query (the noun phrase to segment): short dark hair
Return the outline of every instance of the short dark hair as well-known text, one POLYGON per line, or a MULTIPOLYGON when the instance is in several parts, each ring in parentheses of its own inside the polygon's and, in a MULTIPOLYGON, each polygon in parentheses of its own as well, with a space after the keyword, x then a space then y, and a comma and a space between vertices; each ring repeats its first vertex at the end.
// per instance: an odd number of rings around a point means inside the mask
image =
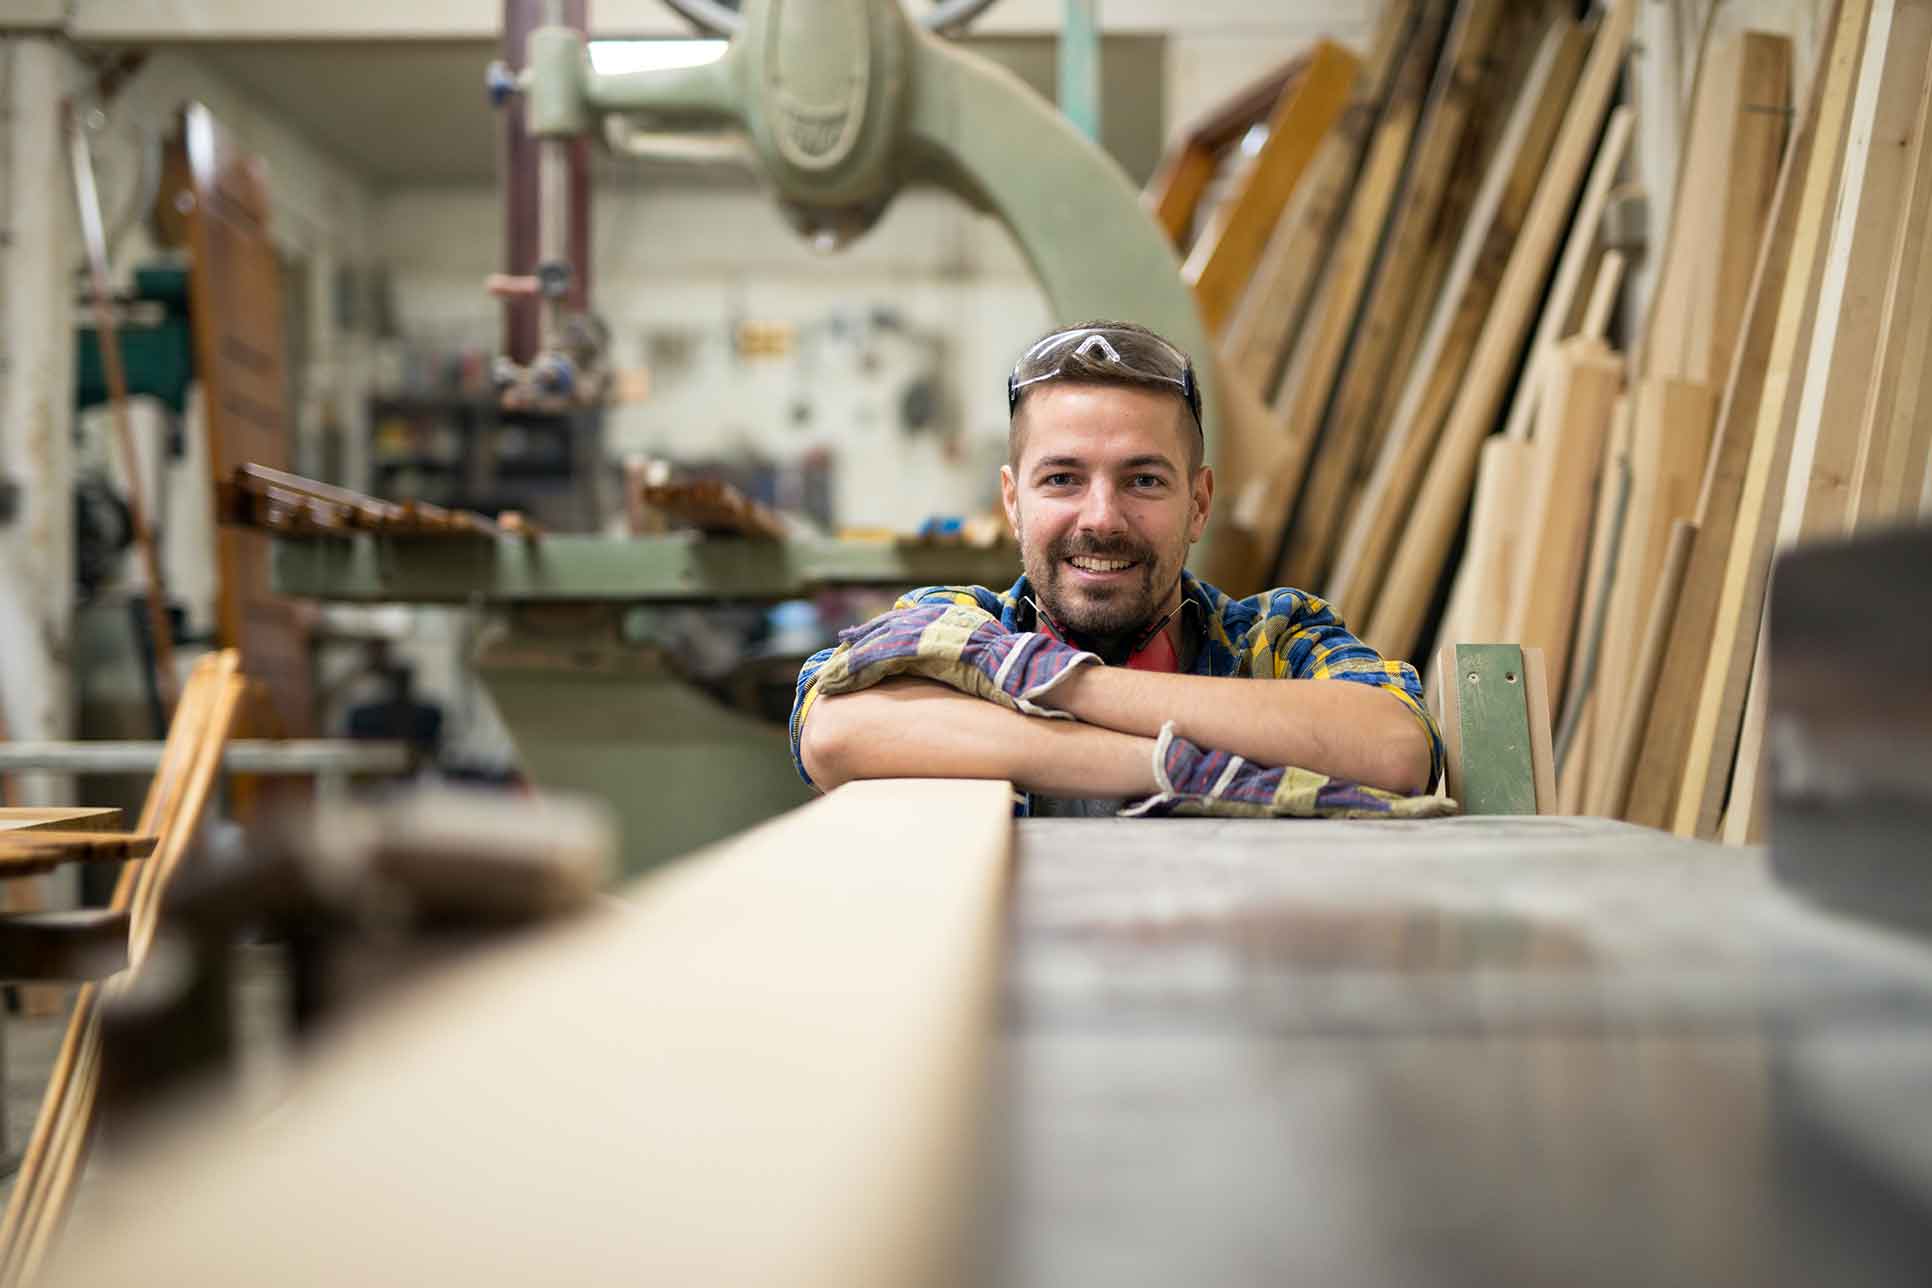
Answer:
MULTIPOLYGON (((1192 363, 1183 350, 1146 326, 1128 321, 1097 319, 1066 327, 1055 327, 1030 343, 1022 353, 1030 355, 1048 340, 1063 333, 1090 330, 1106 332, 1112 352, 1107 356, 1091 353, 1084 345, 1054 356, 1055 383, 1141 388, 1174 394, 1197 432, 1188 438, 1188 472, 1198 472, 1204 461, 1204 430, 1198 410, 1198 393, 1185 396, 1172 380, 1147 373, 1170 365, 1177 354, 1186 366, 1189 386, 1193 387, 1192 363)), ((1009 383, 1009 463, 1017 465, 1021 449, 1020 390, 1028 379, 1027 358, 1023 355, 1009 383)))

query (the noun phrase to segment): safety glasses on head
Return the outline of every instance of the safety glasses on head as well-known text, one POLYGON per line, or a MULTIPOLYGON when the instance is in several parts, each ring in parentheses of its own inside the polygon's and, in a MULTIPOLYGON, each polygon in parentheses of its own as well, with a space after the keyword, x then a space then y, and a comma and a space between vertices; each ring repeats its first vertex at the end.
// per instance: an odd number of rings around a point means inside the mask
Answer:
POLYGON ((1060 378, 1104 377, 1101 373, 1113 367, 1130 378, 1127 382, 1171 385, 1182 397, 1199 428, 1203 427, 1200 393, 1191 363, 1185 354, 1150 331, 1101 326, 1082 326, 1056 332, 1035 343, 1020 357, 1008 379, 1009 416, 1015 413, 1022 394, 1028 387, 1060 378))

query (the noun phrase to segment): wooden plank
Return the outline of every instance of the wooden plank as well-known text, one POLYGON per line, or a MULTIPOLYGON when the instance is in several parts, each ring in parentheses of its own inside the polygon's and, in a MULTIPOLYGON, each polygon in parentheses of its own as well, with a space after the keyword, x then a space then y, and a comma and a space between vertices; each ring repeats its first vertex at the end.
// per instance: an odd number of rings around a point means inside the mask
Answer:
MULTIPOLYGON (((1695 524, 1681 518, 1672 525, 1661 568, 1653 582, 1646 628, 1636 651, 1625 663, 1630 669, 1629 692, 1638 696, 1653 691, 1663 667, 1670 624, 1688 560, 1695 524)), ((1646 702, 1626 701, 1618 726, 1608 769, 1601 775, 1602 795, 1587 805, 1589 813, 1616 818, 1623 814, 1640 749, 1646 702)))
POLYGON ((1590 751, 1579 754, 1578 742, 1583 703, 1593 702, 1604 672, 1602 642, 1617 554, 1628 507, 1632 418, 1628 393, 1618 399, 1598 476, 1589 550, 1572 653, 1571 675, 1563 699, 1559 755, 1567 775, 1569 761, 1591 759, 1590 751))
POLYGON ((1367 617, 1435 445, 1442 420, 1454 399, 1525 216, 1529 211, 1587 52, 1589 32, 1561 18, 1552 25, 1531 68, 1461 238, 1370 477, 1340 547, 1327 599, 1351 605, 1358 618, 1367 617))
POLYGON ((1854 107, 1841 192, 1819 305, 1820 321, 1809 358, 1778 530, 1781 546, 1806 537, 1836 536, 1846 528, 1849 498, 1867 422, 1862 414, 1871 390, 1883 308, 1904 212, 1902 200, 1932 45, 1932 0, 1882 0, 1874 6, 1854 107))
POLYGON ((1537 431, 1534 471, 1522 522, 1522 538, 1514 574, 1505 637, 1544 651, 1548 664, 1548 684, 1552 697, 1563 693, 1586 558, 1592 494, 1624 374, 1624 362, 1599 341, 1580 337, 1564 342, 1557 351, 1547 403, 1537 431))
MULTIPOLYGON (((1690 640, 1684 657, 1707 659, 1695 701, 1681 784, 1670 824, 1681 836, 1712 836, 1728 777, 1777 523, 1782 484, 1787 471, 1825 263, 1825 253, 1871 0, 1842 0, 1828 64, 1822 73, 1816 140, 1808 163, 1772 341, 1768 348, 1748 460, 1708 636, 1690 640)), ((1709 531, 1709 515, 1700 514, 1699 531, 1709 531)))
POLYGON ((856 783, 640 882, 622 905, 474 959, 351 1024, 352 1032, 316 1052, 271 1121, 213 1111, 171 1137, 200 1161, 185 1173, 169 1148, 126 1162, 96 1224, 78 1225, 59 1270, 66 1283, 617 1283, 833 1286, 940 1283, 959 1275, 977 1144, 985 1124, 978 1098, 993 1033, 1012 835, 1011 785, 996 781, 889 780, 856 783), (528 1186, 503 1184, 504 1177, 573 1177, 569 1202, 532 1207, 528 1186), (504 1110, 507 1088, 544 1120, 504 1110), (316 1214, 345 1211, 357 1219, 318 1228, 316 1214), (923 834, 918 862, 907 862, 906 840, 923 834), (322 1237, 327 1255, 290 1255, 322 1237), (168 1203, 111 1201, 164 1192, 168 1203))
POLYGON ((1522 533, 1523 501, 1530 489, 1535 456, 1528 444, 1494 436, 1484 445, 1464 562, 1457 589, 1444 624, 1443 639, 1450 643, 1505 642, 1510 593, 1522 533))
POLYGON ((1523 648, 1526 714, 1529 730, 1534 794, 1537 814, 1560 813, 1552 745, 1551 710, 1546 658, 1541 648, 1523 648))
POLYGON ((1648 608, 1669 547, 1674 523, 1693 520, 1717 409, 1717 395, 1704 384, 1653 375, 1640 381, 1634 395, 1629 465, 1630 495, 1615 562, 1616 571, 1603 628, 1610 664, 1600 673, 1600 698, 1608 719, 1599 729, 1600 771, 1586 806, 1590 813, 1613 817, 1622 806, 1610 804, 1608 771, 1616 762, 1611 750, 1623 724, 1629 701, 1646 701, 1651 685, 1632 686, 1633 671, 1625 659, 1645 633, 1648 608))
POLYGON ((1523 650, 1511 644, 1459 644, 1445 647, 1442 660, 1445 733, 1453 728, 1447 771, 1448 791, 1466 814, 1537 814, 1537 787, 1527 706, 1523 650))
POLYGON ((1346 103, 1360 65, 1354 56, 1334 42, 1323 41, 1316 47, 1302 76, 1285 96, 1271 120, 1268 139, 1231 194, 1217 210, 1185 261, 1182 273, 1192 288, 1209 332, 1218 334, 1228 321, 1287 202, 1326 133, 1332 128, 1346 103))
POLYGON ((1653 697, 1643 739, 1645 753, 1637 768, 1625 817, 1651 827, 1671 826, 1687 757, 1694 712, 1703 680, 1703 668, 1694 661, 1708 647, 1768 376, 1768 360, 1774 343, 1798 229, 1802 196, 1815 146, 1826 75, 1815 76, 1812 91, 1786 152, 1745 315, 1746 323, 1732 359, 1699 497, 1698 526, 1666 654, 1684 661, 1663 671, 1653 697))
POLYGON ((0 833, 37 830, 90 831, 107 831, 118 820, 120 811, 114 808, 75 806, 9 806, 0 808, 0 833))
MULTIPOLYGON (((1516 390, 1504 432, 1517 440, 1528 437, 1555 347, 1563 338, 1601 232, 1603 213, 1614 188, 1632 137, 1634 115, 1628 107, 1614 110, 1594 162, 1530 348, 1525 373, 1516 390)), ((1602 337, 1624 268, 1622 255, 1601 260, 1580 334, 1602 337)))
POLYGON ((1846 510, 1848 531, 1862 531, 1906 517, 1899 508, 1899 488, 1905 473, 1905 456, 1911 449, 1926 361, 1927 338, 1932 337, 1932 308, 1921 302, 1932 298, 1932 256, 1923 255, 1928 223, 1932 223, 1932 151, 1927 148, 1927 134, 1932 131, 1932 76, 1923 84, 1907 167, 1903 215, 1896 243, 1874 361, 1876 372, 1863 413, 1859 457, 1855 463, 1846 510))
POLYGON ((1585 693, 1568 754, 1560 762, 1558 768, 1559 784, 1558 813, 1567 816, 1582 815, 1585 807, 1585 793, 1591 762, 1592 737, 1596 708, 1593 694, 1585 693))
POLYGON ((1726 376, 1741 336, 1759 249, 1767 231, 1787 137, 1791 97, 1792 51, 1789 39, 1761 32, 1743 32, 1737 116, 1726 153, 1729 174, 1723 188, 1724 216, 1717 252, 1718 270, 1712 300, 1704 380, 1716 389, 1726 376))
POLYGON ((1199 204, 1214 176, 1221 152, 1255 125, 1266 120, 1304 68, 1306 60, 1297 55, 1236 92, 1184 132, 1180 140, 1163 156, 1141 199, 1183 255, 1186 251, 1199 204))
MULTIPOLYGON (((1427 608, 1467 502, 1481 442, 1491 431, 1517 365, 1535 307, 1548 278, 1557 242, 1567 225, 1605 119, 1626 52, 1637 0, 1614 0, 1597 31, 1587 65, 1572 97, 1527 218, 1514 244, 1463 379, 1412 513, 1406 522, 1366 631, 1387 657, 1401 657, 1415 646, 1427 608)), ((1560 687, 1553 670, 1553 688, 1560 687)))
POLYGON ((1443 238, 1437 222, 1452 186, 1455 166, 1480 110, 1479 96, 1500 89, 1500 78, 1488 70, 1504 10, 1501 0, 1472 0, 1460 7, 1447 36, 1406 177, 1346 364, 1320 432, 1321 450, 1315 455, 1305 493, 1297 504, 1275 580, 1282 585, 1315 586, 1326 574, 1347 502, 1355 488, 1362 463, 1375 436, 1374 421, 1401 350, 1405 329, 1430 289, 1426 264, 1434 243, 1443 238))
POLYGON ((1741 725, 1736 766, 1719 836, 1728 845, 1760 844, 1765 838, 1770 792, 1764 789, 1766 750, 1764 740, 1769 699, 1768 639, 1761 629, 1741 725))
POLYGON ((1270 521, 1259 535, 1262 548, 1271 552, 1279 545, 1310 457, 1317 444, 1325 412, 1355 327, 1362 299, 1408 154, 1447 15, 1447 4, 1432 2, 1410 40, 1391 96, 1379 121, 1316 297, 1297 342, 1295 359, 1274 405, 1292 437, 1269 480, 1260 513, 1270 521))
POLYGON ((1297 334, 1340 224, 1372 133, 1376 133, 1405 48, 1413 42, 1418 0, 1401 0, 1384 8, 1368 58, 1356 80, 1349 103, 1325 138, 1287 203, 1221 340, 1224 357, 1244 375, 1263 399, 1272 402, 1276 381, 1293 336, 1297 334))
POLYGON ((1163 163, 1151 181, 1146 195, 1154 217, 1180 252, 1185 252, 1195 213, 1216 169, 1216 157, 1208 148, 1185 141, 1163 163))

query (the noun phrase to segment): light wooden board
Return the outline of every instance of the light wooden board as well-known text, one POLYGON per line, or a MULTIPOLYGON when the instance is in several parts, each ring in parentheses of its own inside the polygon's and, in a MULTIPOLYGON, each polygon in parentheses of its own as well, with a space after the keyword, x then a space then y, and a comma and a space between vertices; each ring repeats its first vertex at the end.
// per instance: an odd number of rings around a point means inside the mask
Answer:
POLYGON ((1405 523, 1367 629, 1371 641, 1388 657, 1401 657, 1414 648, 1466 503, 1482 440, 1494 427, 1541 295, 1601 132, 1624 60, 1637 0, 1614 0, 1596 31, 1588 62, 1574 92, 1519 237, 1515 239, 1478 340, 1413 509, 1405 523))
MULTIPOLYGON (((1653 375, 1640 381, 1634 396, 1629 464, 1630 491, 1604 626, 1604 664, 1599 673, 1600 699, 1608 718, 1599 728, 1600 773, 1587 805, 1590 813, 1614 817, 1622 807, 1609 804, 1610 773, 1617 762, 1612 752, 1631 702, 1646 705, 1652 684, 1633 684, 1632 650, 1646 637, 1646 620, 1676 522, 1694 519, 1717 408, 1716 393, 1701 383, 1653 375)), ((1627 782, 1616 795, 1627 796, 1627 782)))
POLYGON ((1312 52, 1306 68, 1287 93, 1271 120, 1267 141, 1230 196, 1214 214, 1184 263, 1183 275, 1193 289, 1208 331, 1218 335, 1228 321, 1290 196, 1328 131, 1333 127, 1346 104, 1360 66, 1356 57, 1335 43, 1324 41, 1312 52))
POLYGON ((1486 68, 1501 24, 1502 0, 1472 0, 1460 7, 1446 37, 1415 147, 1358 328, 1320 434, 1321 450, 1315 455, 1304 496, 1298 501, 1275 580, 1287 586, 1316 586, 1325 577, 1348 497, 1353 490, 1394 365, 1410 315, 1427 299, 1427 262, 1458 159, 1479 106, 1477 96, 1501 89, 1500 77, 1486 68))
MULTIPOLYGON (((1665 662, 1664 652, 1671 620, 1689 555, 1695 524, 1682 518, 1674 523, 1668 537, 1662 564, 1653 582, 1646 629, 1634 652, 1620 660, 1630 671, 1628 690, 1636 695, 1652 692, 1665 662)), ((1636 762, 1641 750, 1641 735, 1647 703, 1627 701, 1619 720, 1608 767, 1597 777, 1602 783, 1599 796, 1586 804, 1589 813, 1606 817, 1619 817, 1624 811, 1636 762)))
POLYGON ((888 780, 858 783, 659 873, 629 892, 632 903, 471 961, 351 1024, 314 1055, 268 1123, 214 1113, 163 1131, 145 1160, 130 1159, 91 1210, 101 1222, 78 1226, 50 1283, 339 1284, 343 1283, 860 1285, 957 1282, 980 1080, 987 1059, 1012 831, 1010 785, 1000 782, 888 780), (168 1146, 191 1149, 197 1165, 183 1171, 168 1146))
POLYGON ((1560 812, 1552 744, 1551 707, 1546 658, 1540 647, 1523 648, 1526 713, 1529 728, 1534 796, 1537 814, 1555 814, 1560 812))
POLYGON ((1896 252, 1919 106, 1927 83, 1927 59, 1932 50, 1932 0, 1880 0, 1874 7, 1852 115, 1842 187, 1818 305, 1820 321, 1811 347, 1778 528, 1779 544, 1789 545, 1804 537, 1837 536, 1846 525, 1850 492, 1867 423, 1862 413, 1871 393, 1884 302, 1896 252))
POLYGON ((1289 447, 1270 479, 1261 514, 1273 520, 1260 534, 1263 549, 1271 553, 1278 547, 1312 453, 1317 449, 1324 416, 1348 345, 1354 333, 1362 299, 1404 167, 1439 46, 1448 5, 1431 0, 1406 49, 1391 94, 1377 125, 1318 291, 1274 407, 1290 433, 1289 447))
POLYGON ((1143 203, 1183 255, 1188 251, 1201 200, 1213 180, 1223 152, 1254 125, 1267 119, 1305 67, 1306 59, 1298 54, 1235 92, 1191 126, 1161 160, 1142 195, 1143 203))
POLYGON ((1579 756, 1578 736, 1583 703, 1592 701, 1603 676, 1602 643, 1616 558, 1629 503, 1631 419, 1630 399, 1626 391, 1613 410, 1611 432, 1606 443, 1593 509, 1589 559, 1586 567, 1573 649, 1572 675, 1563 698, 1561 728, 1570 732, 1558 742, 1564 775, 1570 774, 1569 761, 1589 759, 1587 752, 1579 756))
POLYGON ((1932 150, 1927 147, 1927 134, 1932 131, 1932 76, 1923 85, 1907 165, 1903 216, 1893 257, 1874 360, 1875 374, 1863 412, 1859 449, 1846 506, 1846 530, 1856 533, 1903 518, 1898 501, 1913 438, 1926 363, 1926 349, 1932 323, 1932 257, 1923 254, 1928 224, 1932 224, 1932 150))
MULTIPOLYGON (((1367 618, 1435 447, 1442 421, 1456 396, 1522 224, 1531 206, 1562 124, 1564 109, 1586 59, 1590 33, 1564 19, 1552 24, 1520 91, 1511 117, 1459 241, 1426 333, 1422 338, 1365 490, 1352 516, 1330 582, 1329 600, 1350 605, 1357 618, 1367 618)), ((1373 621, 1357 623, 1358 634, 1373 621)))
POLYGON ((1736 765, 1719 838, 1730 845, 1759 844, 1766 839, 1769 792, 1765 785, 1767 749, 1764 743, 1769 694, 1768 641, 1761 630, 1742 719, 1736 765))
MULTIPOLYGON (((1600 236, 1604 210, 1614 188, 1633 133, 1634 114, 1627 106, 1614 110, 1596 158, 1531 344, 1524 376, 1517 385, 1504 433, 1513 439, 1527 438, 1552 354, 1573 311, 1574 301, 1584 287, 1586 270, 1600 236)), ((1600 338, 1622 274, 1623 257, 1618 254, 1606 273, 1601 266, 1591 294, 1596 319, 1587 318, 1580 333, 1600 338)))
POLYGON ((1786 292, 1805 185, 1815 147, 1826 76, 1815 76, 1812 91, 1781 166, 1779 182, 1745 313, 1745 325, 1731 363, 1699 497, 1698 526, 1666 655, 1682 660, 1661 674, 1642 739, 1645 752, 1638 766, 1625 817, 1652 827, 1671 826, 1689 752, 1689 738, 1705 670, 1693 661, 1708 647, 1769 374, 1769 361, 1786 292))
POLYGON ((119 810, 111 808, 72 806, 38 807, 14 806, 0 808, 0 832, 42 830, 83 831, 110 830, 119 819, 119 810))
POLYGON ((1376 132, 1400 59, 1414 32, 1418 0, 1405 0, 1385 6, 1367 59, 1356 78, 1348 105, 1325 136, 1285 208, 1222 336, 1223 357, 1243 375, 1263 399, 1270 401, 1292 337, 1299 333, 1315 285, 1326 265, 1372 132, 1376 132))
POLYGON ((1624 374, 1624 362, 1599 341, 1578 337, 1559 345, 1551 375, 1551 385, 1536 436, 1532 477, 1524 512, 1504 637, 1544 651, 1550 692, 1563 693, 1586 561, 1592 494, 1624 374))
POLYGON ((1728 175, 1724 187, 1724 218, 1717 252, 1718 272, 1710 302, 1711 318, 1703 380, 1717 389, 1726 377, 1744 325, 1745 312, 1760 247, 1767 230, 1787 136, 1791 97, 1792 53, 1790 40, 1762 32, 1747 32, 1742 35, 1741 91, 1727 155, 1728 175))
MULTIPOLYGON (((1708 638, 1692 642, 1685 656, 1706 658, 1687 745, 1684 772, 1672 818, 1672 829, 1682 836, 1713 836, 1731 764, 1779 513, 1819 301, 1832 216, 1871 0, 1843 0, 1828 65, 1823 70, 1816 139, 1808 164, 1773 337, 1767 354, 1756 422, 1750 436, 1750 452, 1708 638)), ((1708 530, 1709 515, 1700 515, 1700 531, 1708 530)))

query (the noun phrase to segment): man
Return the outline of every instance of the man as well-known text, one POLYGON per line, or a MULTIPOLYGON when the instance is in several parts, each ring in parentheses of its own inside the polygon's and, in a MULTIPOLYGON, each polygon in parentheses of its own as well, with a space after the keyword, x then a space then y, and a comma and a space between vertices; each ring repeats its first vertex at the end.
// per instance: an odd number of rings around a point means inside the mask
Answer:
POLYGON ((1188 357, 1146 327, 1103 321, 1052 332, 1025 351, 1009 380, 1009 461, 1001 470, 1002 503, 1021 548, 1024 574, 1012 588, 940 587, 917 590, 802 668, 791 726, 794 759, 807 782, 822 790, 870 776, 1007 778, 1030 794, 1024 808, 1035 814, 1112 814, 1142 797, 1138 812, 1430 813, 1399 798, 1432 791, 1442 771, 1442 744, 1410 665, 1385 660, 1353 636, 1324 602, 1284 588, 1236 601, 1184 571, 1186 555, 1209 519, 1216 480, 1206 466, 1198 389, 1188 357))

